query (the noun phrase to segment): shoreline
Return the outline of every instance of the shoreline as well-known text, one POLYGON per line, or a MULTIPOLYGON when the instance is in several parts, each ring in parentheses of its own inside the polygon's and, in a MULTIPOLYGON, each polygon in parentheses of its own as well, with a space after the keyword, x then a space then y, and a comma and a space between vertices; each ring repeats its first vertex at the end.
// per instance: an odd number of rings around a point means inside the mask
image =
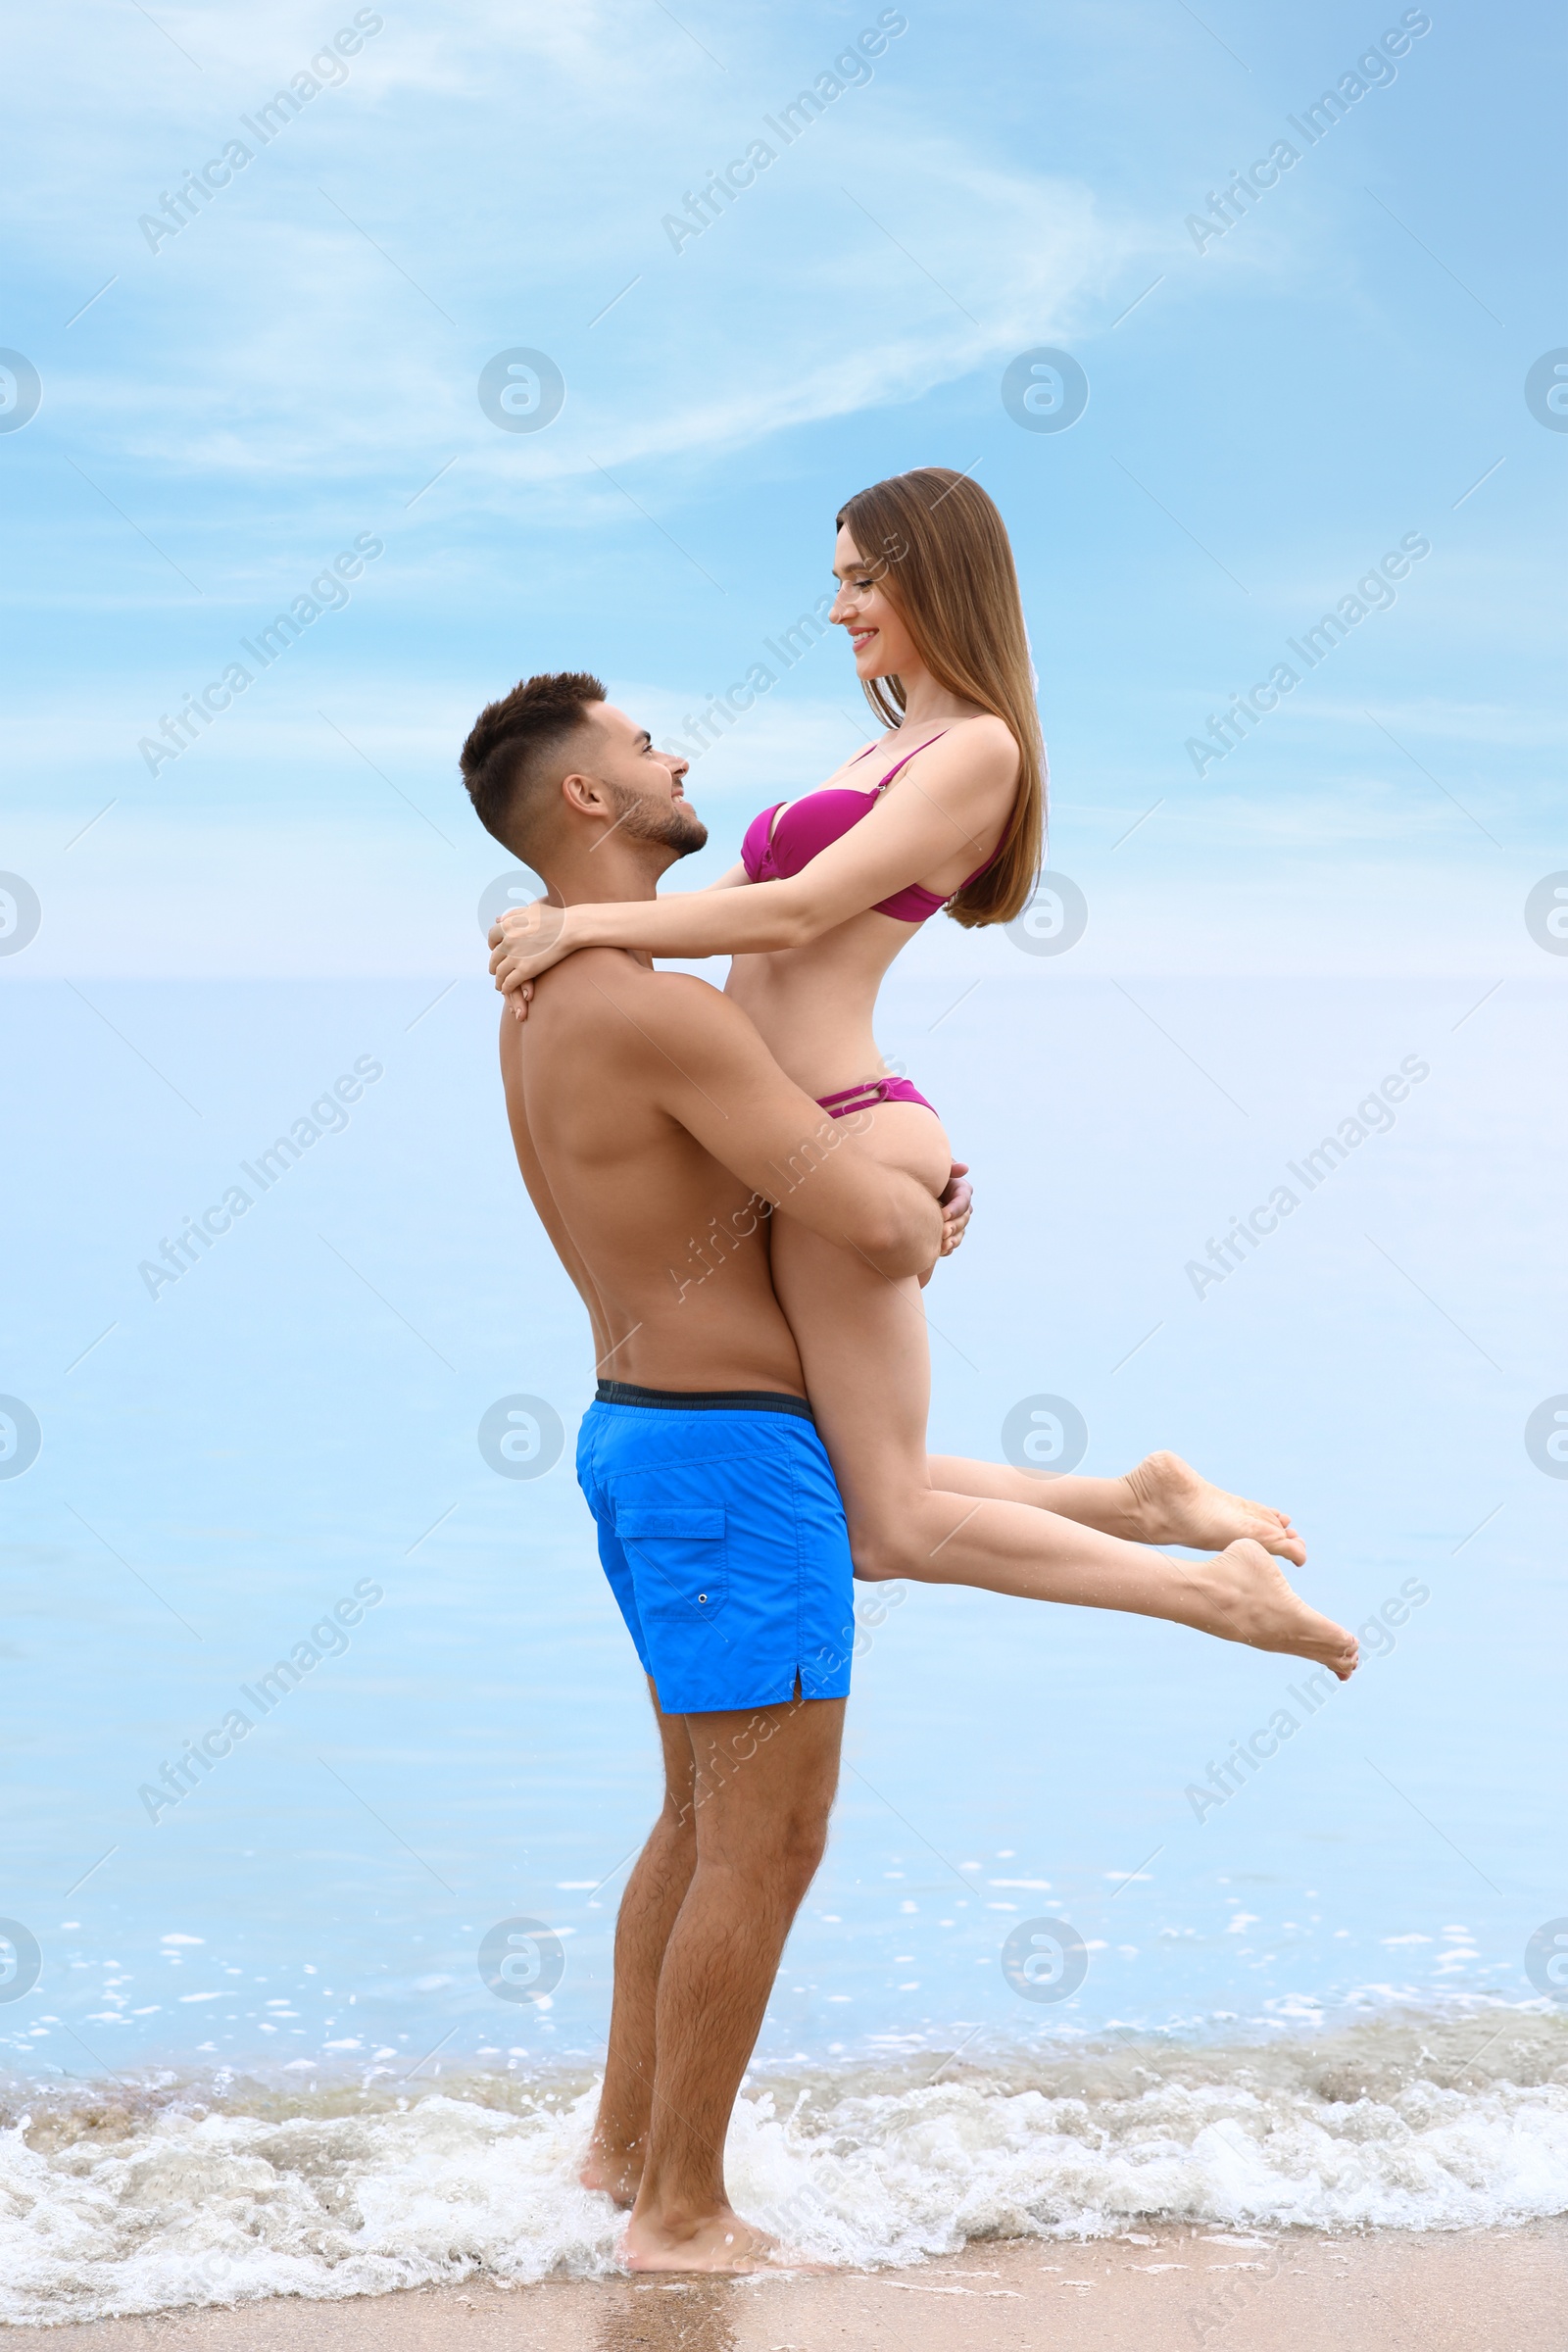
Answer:
POLYGON ((956 2256, 904 2269, 767 2276, 747 2281, 612 2278, 502 2288, 487 2280, 335 2301, 275 2297, 227 2309, 180 2309, 144 2318, 4 2328, 3 2339, 60 2352, 827 2352, 848 2342, 871 2352, 1008 2352, 1068 2345, 1070 2352, 1561 2352, 1561 2312, 1568 2307, 1568 2216, 1507 2230, 1372 2233, 1335 2238, 1305 2230, 1255 2235, 1211 2225, 1160 2226, 1098 2240, 977 2240, 956 2256))

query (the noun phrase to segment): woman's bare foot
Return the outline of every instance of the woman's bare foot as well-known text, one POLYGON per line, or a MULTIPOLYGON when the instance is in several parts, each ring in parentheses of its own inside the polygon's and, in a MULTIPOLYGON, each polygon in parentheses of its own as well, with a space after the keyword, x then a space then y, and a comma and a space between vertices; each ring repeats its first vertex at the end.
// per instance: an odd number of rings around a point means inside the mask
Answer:
POLYGON ((1327 1667, 1342 1681, 1348 1680, 1357 1664, 1358 1645, 1353 1636, 1303 1601, 1292 1589, 1278 1566, 1259 1543, 1244 1538, 1231 1544, 1211 1561, 1171 1563, 1180 1571, 1192 1608, 1182 1610, 1182 1621, 1209 1634, 1266 1650, 1302 1657, 1327 1667))
POLYGON ((1172 1451, 1154 1451, 1123 1478, 1133 1502, 1133 1539, 1153 1544, 1177 1544, 1194 1549, 1217 1550, 1248 1538, 1298 1566, 1305 1564, 1305 1547, 1286 1514, 1235 1495, 1210 1484, 1172 1451))
POLYGON ((765 2232, 744 2222, 728 2207, 691 2224, 660 2223, 651 2217, 633 2216, 620 2242, 619 2257, 627 2269, 637 2272, 689 2273, 741 2276, 767 2269, 794 2269, 808 2266, 792 2257, 765 2232))
POLYGON ((591 2145, 578 2177, 581 2184, 589 2190, 607 2194, 617 2206, 628 2210, 634 2205, 641 2181, 642 2164, 641 2153, 602 2146, 596 2139, 591 2145))

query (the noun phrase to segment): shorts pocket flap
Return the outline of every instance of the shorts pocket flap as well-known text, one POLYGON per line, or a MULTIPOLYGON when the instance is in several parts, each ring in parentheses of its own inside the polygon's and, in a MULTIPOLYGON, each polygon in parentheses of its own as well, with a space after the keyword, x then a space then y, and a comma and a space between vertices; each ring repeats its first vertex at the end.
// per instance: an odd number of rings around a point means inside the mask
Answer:
POLYGON ((722 1541, 725 1534, 725 1512, 722 1507, 655 1509, 629 1507, 616 1510, 615 1533, 621 1541, 671 1539, 687 1541, 722 1541))

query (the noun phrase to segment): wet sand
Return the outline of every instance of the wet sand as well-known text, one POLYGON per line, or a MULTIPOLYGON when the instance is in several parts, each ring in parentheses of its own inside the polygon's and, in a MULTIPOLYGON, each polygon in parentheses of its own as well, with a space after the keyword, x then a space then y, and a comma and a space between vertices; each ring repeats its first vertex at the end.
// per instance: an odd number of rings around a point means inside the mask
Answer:
POLYGON ((1219 2243, 1223 2230, 1149 2230, 1127 2238, 1062 2246, 1033 2240, 972 2245, 960 2256, 909 2270, 766 2278, 753 2282, 621 2280, 547 2283, 505 2291, 485 2283, 331 2303, 279 2299, 241 2308, 59 2328, 4 2329, 4 2338, 51 2352, 1561 2352, 1568 2341, 1568 2219, 1507 2230, 1324 2238, 1313 2232, 1282 2233, 1259 2243, 1219 2243))

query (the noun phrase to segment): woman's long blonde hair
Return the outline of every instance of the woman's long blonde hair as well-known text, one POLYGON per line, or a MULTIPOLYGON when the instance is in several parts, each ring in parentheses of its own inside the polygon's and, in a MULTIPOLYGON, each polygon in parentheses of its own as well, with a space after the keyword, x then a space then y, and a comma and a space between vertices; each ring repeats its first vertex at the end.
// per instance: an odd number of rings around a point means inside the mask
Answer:
MULTIPOLYGON (((851 497, 837 517, 903 618, 922 660, 939 684, 1004 721, 1018 747, 1020 764, 1016 797, 1006 833, 991 866, 949 901, 946 911, 966 928, 1005 922, 1022 912, 1033 892, 1043 853, 1046 805, 1046 762, 1015 566, 1004 523, 991 497, 969 478, 944 467, 924 467, 883 480, 851 497)), ((868 700, 884 726, 902 724, 906 693, 898 676, 861 681, 868 700)))

